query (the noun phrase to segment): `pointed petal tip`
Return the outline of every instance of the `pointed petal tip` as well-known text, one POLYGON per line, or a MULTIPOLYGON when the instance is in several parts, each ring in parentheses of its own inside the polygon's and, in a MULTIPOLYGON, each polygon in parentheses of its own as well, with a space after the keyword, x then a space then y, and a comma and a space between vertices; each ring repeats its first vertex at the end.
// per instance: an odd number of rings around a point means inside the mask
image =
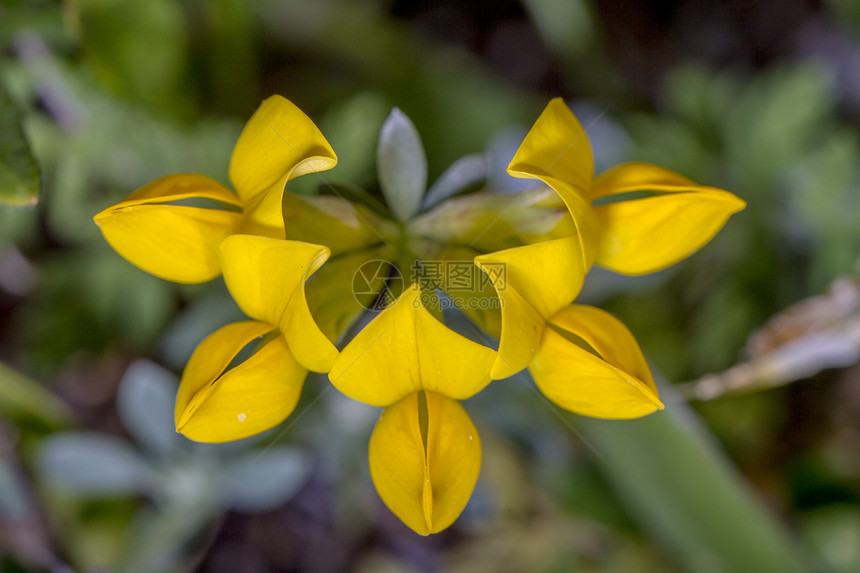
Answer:
POLYGON ((583 305, 571 305, 552 317, 551 327, 544 331, 540 347, 529 369, 538 387, 545 396, 563 408, 581 415, 606 419, 628 419, 640 417, 664 408, 646 360, 632 334, 621 321, 599 308, 583 305))
POLYGON ((587 190, 593 177, 593 159, 590 143, 583 127, 562 98, 558 97, 552 99, 544 109, 528 133, 508 166, 507 171, 512 177, 544 179, 548 177, 562 180, 583 190, 587 190))
POLYGON ((265 342, 265 335, 273 329, 270 325, 259 322, 246 321, 239 323, 233 323, 221 328, 202 341, 190 358, 184 370, 177 394, 174 417, 177 432, 195 441, 216 443, 241 439, 264 431, 282 422, 295 409, 307 371, 293 358, 285 339, 281 335, 265 342), (229 364, 244 347, 262 337, 263 341, 247 359, 230 369, 229 364))
POLYGON ((310 118, 289 100, 279 95, 274 95, 264 100, 249 120, 236 143, 230 162, 229 176, 241 198, 247 201, 283 177, 289 180, 302 175, 330 169, 336 165, 337 158, 331 146, 310 118))
POLYGON ((734 204, 734 208, 733 213, 739 212, 747 207, 747 202, 742 199, 736 195, 732 194, 732 203, 734 204))

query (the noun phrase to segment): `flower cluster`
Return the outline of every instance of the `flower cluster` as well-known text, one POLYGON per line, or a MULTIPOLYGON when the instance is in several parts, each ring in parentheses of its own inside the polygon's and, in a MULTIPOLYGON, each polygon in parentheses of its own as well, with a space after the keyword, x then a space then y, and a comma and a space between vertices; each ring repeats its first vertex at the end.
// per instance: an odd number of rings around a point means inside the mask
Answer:
POLYGON ((356 192, 298 196, 285 190, 291 178, 332 168, 337 156, 311 120, 289 101, 276 95, 264 101, 245 127, 232 154, 229 173, 235 192, 200 174, 171 175, 152 182, 94 217, 109 244, 130 262, 164 279, 184 283, 204 282, 222 274, 230 294, 251 320, 225 325, 201 342, 185 367, 176 399, 176 430, 194 440, 212 442, 233 440, 259 433, 282 422, 296 406, 307 371, 326 373, 334 387, 353 399, 384 408, 369 441, 369 469, 382 500, 406 525, 423 535, 447 528, 463 510, 477 481, 481 463, 481 438, 461 403, 494 381, 528 369, 542 392, 560 407, 583 415, 607 418, 634 418, 664 408, 642 352, 626 326, 603 310, 573 303, 591 266, 599 265, 623 274, 644 274, 670 266, 705 245, 744 203, 729 192, 697 184, 669 170, 642 163, 623 164, 595 178, 590 144, 582 127, 561 99, 552 100, 519 147, 507 170, 513 176, 535 180, 535 189, 512 195, 484 191, 455 197, 421 211, 421 194, 406 201, 390 201, 399 186, 414 186, 390 155, 380 156, 380 182, 389 205, 368 194, 356 192), (438 301, 461 300, 461 310, 496 346, 470 339, 445 325, 438 301), (358 269, 372 261, 383 274, 357 294, 352 281, 358 269), (475 273, 484 279, 466 284, 452 276, 429 280, 426 273, 443 268, 475 273), (423 269, 421 280, 393 282, 396 270, 423 269), (367 311, 375 315, 349 340, 347 336, 367 311), (236 357, 248 345, 255 345, 249 356, 235 365, 236 357), (454 298, 444 299, 452 283, 461 285, 454 298), (373 312, 374 300, 384 296, 388 304, 373 312))

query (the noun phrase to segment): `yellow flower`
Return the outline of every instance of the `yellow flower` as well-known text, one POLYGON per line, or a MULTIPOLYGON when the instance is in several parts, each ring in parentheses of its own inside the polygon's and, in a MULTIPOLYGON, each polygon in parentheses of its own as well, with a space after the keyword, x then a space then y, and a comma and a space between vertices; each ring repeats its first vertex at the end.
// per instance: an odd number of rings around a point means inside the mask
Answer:
POLYGON ((551 102, 530 131, 507 169, 515 177, 538 179, 557 192, 568 210, 575 230, 569 237, 478 256, 474 262, 488 274, 503 304, 499 352, 491 372, 493 379, 510 375, 527 366, 541 391, 559 406, 584 415, 606 418, 630 418, 644 415, 663 407, 649 369, 634 338, 622 323, 601 309, 570 304, 579 292, 585 275, 593 262, 624 274, 642 274, 668 267, 701 248, 720 230, 730 215, 744 207, 744 202, 726 191, 697 184, 664 168, 642 163, 621 165, 593 180, 593 160, 587 136, 578 121, 559 98, 551 102), (508 267, 507 277, 491 274, 492 265, 502 262, 508 267), (651 192, 650 196, 624 201, 626 192, 651 192))
POLYGON ((555 190, 567 206, 578 231, 587 268, 592 260, 597 264, 623 274, 640 275, 666 268, 689 256, 707 243, 723 226, 731 215, 745 208, 745 202, 727 191, 697 184, 665 168, 643 163, 629 163, 613 168, 594 179, 592 153, 586 133, 573 114, 559 97, 550 102, 528 134, 508 167, 508 173, 516 177, 538 179, 555 190), (652 192, 649 197, 626 200, 625 193, 652 192))
POLYGON ((176 403, 175 418, 177 431, 196 441, 218 442, 238 439, 259 433, 283 421, 294 409, 308 370, 328 372, 338 352, 312 319, 305 296, 304 282, 326 261, 331 251, 322 245, 237 234, 223 240, 219 249, 220 264, 227 287, 240 308, 253 320, 227 325, 206 338, 196 349, 183 372, 176 403), (261 336, 261 341, 250 357, 234 367, 228 367, 241 350, 261 336))
POLYGON ((383 501, 406 525, 423 535, 440 531, 450 525, 463 510, 477 481, 481 462, 480 438, 468 415, 458 401, 474 395, 490 382, 489 370, 495 355, 493 351, 454 332, 438 321, 422 306, 420 286, 413 284, 397 301, 374 318, 341 352, 329 374, 332 384, 347 396, 372 405, 385 407, 370 439, 369 462, 372 479, 383 501))
POLYGON ((508 172, 515 177, 537 179, 556 191, 569 212, 575 232, 565 238, 479 255, 474 262, 489 275, 502 302, 499 352, 491 373, 494 379, 509 376, 528 366, 543 339, 553 337, 545 334, 546 323, 573 302, 581 287, 585 274, 594 263, 624 274, 642 274, 668 267, 698 250, 720 230, 730 216, 744 207, 746 203, 727 191, 699 185, 667 169, 643 163, 632 163, 613 168, 594 180, 592 152, 586 133, 573 114, 561 99, 553 99, 527 135, 508 167, 508 172), (507 266, 507 276, 492 275, 491 268, 499 263, 507 266), (649 197, 626 200, 626 193, 652 192, 649 197))
POLYGON ((146 271, 165 279, 182 283, 203 282, 219 276, 218 246, 223 239, 235 233, 245 233, 281 239, 285 238, 282 201, 285 186, 291 178, 332 168, 336 163, 336 156, 328 143, 310 119, 292 103, 280 96, 272 96, 264 101, 246 125, 237 142, 231 158, 229 175, 236 193, 208 177, 197 174, 182 174, 166 176, 139 189, 117 204, 101 212, 94 217, 108 243, 127 260, 146 271), (210 208, 189 203, 216 203, 227 208, 210 208))

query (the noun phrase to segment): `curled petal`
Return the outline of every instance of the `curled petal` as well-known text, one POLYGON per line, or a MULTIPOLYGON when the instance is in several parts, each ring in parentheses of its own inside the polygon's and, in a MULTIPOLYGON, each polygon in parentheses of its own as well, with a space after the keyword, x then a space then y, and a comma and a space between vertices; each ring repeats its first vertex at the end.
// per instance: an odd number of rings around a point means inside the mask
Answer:
POLYGON ((369 465, 372 479, 379 494, 388 508, 413 530, 422 535, 438 532, 448 527, 460 514, 469 500, 480 473, 481 451, 479 435, 468 415, 457 401, 432 392, 410 394, 384 410, 370 438, 369 451, 369 465))
POLYGON ((538 179, 553 189, 565 203, 581 241, 582 255, 586 271, 593 263, 601 231, 600 223, 587 199, 593 176, 593 160, 589 140, 582 126, 560 97, 550 102, 527 135, 508 167, 508 173, 515 177, 538 179))
POLYGON ((579 122, 561 98, 555 98, 548 104, 527 135, 508 167, 508 171, 512 176, 542 179, 551 178, 567 182, 582 194, 586 194, 591 184, 594 170, 592 152, 587 135, 579 122))
POLYGON ((287 178, 283 177, 266 190, 250 198, 245 207, 245 214, 239 233, 260 236, 276 239, 285 239, 286 236, 282 202, 287 178))
POLYGON ((651 191, 658 194, 650 197, 611 203, 595 207, 595 211, 605 230, 595 262, 622 274, 639 275, 663 269, 689 256, 707 243, 724 225, 732 214, 744 208, 746 204, 734 195, 721 189, 698 185, 674 172, 657 166, 641 163, 631 163, 614 168, 597 178, 593 190, 593 197, 598 198, 636 191, 651 191))
POLYGON ((222 242, 220 250, 225 283, 240 308, 250 317, 277 326, 288 342, 293 355, 305 368, 318 372, 328 372, 338 352, 333 344, 320 329, 311 315, 305 295, 305 281, 325 262, 329 255, 328 247, 295 241, 287 241, 249 235, 232 235, 222 242))
POLYGON ((502 323, 499 350, 491 372, 492 379, 498 379, 513 375, 527 366, 539 344, 545 321, 559 310, 573 301, 581 289, 586 271, 578 254, 580 246, 578 235, 565 238, 491 253, 475 257, 475 263, 491 278, 501 302, 501 319, 502 323))
POLYGON ((307 371, 293 358, 283 337, 276 336, 262 344, 249 358, 235 367, 226 371, 227 366, 243 348, 254 340, 272 331, 270 324, 248 321, 226 325, 202 341, 191 357, 183 373, 176 401, 175 418, 177 431, 194 440, 205 442, 220 442, 244 438, 264 431, 283 421, 295 409, 307 371))
POLYGON ((233 151, 229 172, 230 178, 240 197, 247 203, 255 196, 271 187, 281 180, 286 181, 304 174, 322 171, 332 168, 337 160, 332 148, 312 121, 295 105, 283 97, 276 95, 265 99, 244 128, 233 151))
POLYGON ((97 214, 94 219, 109 244, 128 261, 142 269, 164 279, 182 283, 195 283, 207 281, 219 275, 218 246, 223 239, 238 230, 242 220, 241 212, 181 205, 168 203, 190 199, 210 200, 237 207, 241 206, 238 197, 229 190, 213 180, 202 175, 187 174, 163 177, 137 190, 121 202, 97 214))
POLYGON ((543 181, 557 192, 564 202, 570 215, 572 224, 578 240, 579 251, 583 266, 586 271, 591 267, 594 262, 603 232, 602 225, 594 209, 580 193, 574 191, 570 185, 563 181, 545 177, 543 181))
POLYGON ((553 316, 544 333, 529 369, 539 388, 549 399, 565 409, 584 415, 602 418, 635 418, 663 408, 647 364, 632 334, 618 319, 600 309, 582 305, 571 305, 553 316))
MULTIPOLYGON (((721 191, 714 188, 698 185, 690 179, 668 169, 656 165, 640 162, 631 162, 611 168, 594 179, 589 198, 593 200, 622 193, 644 190, 670 192, 687 192, 700 189, 721 191)), ((735 196, 730 193, 723 191, 726 195, 735 196)))
POLYGON ((241 208, 242 203, 236 194, 216 181, 204 175, 198 174, 176 174, 160 178, 138 189, 121 202, 99 214, 100 215, 108 212, 146 204, 160 204, 187 199, 208 199, 241 208))
POLYGON ((480 391, 490 380, 489 371, 495 356, 495 352, 456 333, 437 320, 424 307, 421 301, 421 289, 413 284, 392 306, 386 309, 365 326, 340 353, 329 375, 332 384, 342 392, 356 400, 376 406, 387 406, 407 395, 420 390, 432 390, 456 399, 465 399, 480 391))

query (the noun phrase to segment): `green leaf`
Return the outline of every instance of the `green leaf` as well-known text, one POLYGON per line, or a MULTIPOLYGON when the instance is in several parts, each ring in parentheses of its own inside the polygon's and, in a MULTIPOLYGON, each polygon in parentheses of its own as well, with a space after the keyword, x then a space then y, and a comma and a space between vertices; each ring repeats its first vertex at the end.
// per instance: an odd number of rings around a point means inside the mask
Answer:
POLYGON ((363 248, 383 242, 395 232, 389 220, 388 224, 370 209, 361 204, 352 202, 337 195, 299 196, 286 191, 283 198, 283 212, 286 230, 286 239, 322 244, 330 248, 333 256, 363 248))
POLYGON ((556 53, 565 55, 578 54, 587 50, 595 38, 595 24, 590 3, 583 0, 573 0, 566 2, 559 2, 552 0, 525 0, 523 4, 527 12, 539 30, 544 40, 556 53))
POLYGON ((72 5, 70 12, 78 18, 83 51, 89 65, 98 80, 116 92, 132 100, 144 101, 167 113, 185 107, 187 103, 187 87, 190 74, 188 59, 190 36, 187 19, 181 3, 175 0, 144 1, 112 0, 81 0, 72 5))
POLYGON ((375 196, 366 191, 360 187, 354 185, 342 183, 337 183, 333 184, 325 184, 318 187, 318 194, 324 196, 334 196, 348 201, 366 206, 379 216, 389 219, 391 218, 391 214, 387 206, 375 196))
POLYGON ((447 169, 441 175, 428 190, 423 202, 422 209, 428 209, 448 199, 485 180, 487 176, 487 160, 483 154, 471 154, 458 159, 447 169))
POLYGON ((394 108, 382 127, 377 152, 377 166, 380 186, 384 196, 394 216, 400 221, 407 221, 418 211, 427 183, 427 162, 420 136, 409 118, 399 108, 394 108))
POLYGON ((571 420, 594 452, 605 475, 634 520, 646 531, 662 542, 688 571, 723 573, 782 573, 807 570, 789 537, 747 489, 741 477, 708 435, 704 434, 694 416, 667 386, 661 389, 667 409, 636 420, 602 420, 570 416, 571 420))
POLYGON ((95 498, 130 495, 135 495, 151 491, 154 481, 153 471, 139 454, 127 443, 116 438, 100 434, 84 432, 69 432, 54 435, 44 440, 39 451, 39 468, 43 477, 63 488, 78 494, 95 498))
POLYGON ((151 361, 140 359, 131 364, 125 373, 120 383, 117 394, 117 410, 125 426, 143 448, 157 455, 166 456, 175 450, 184 439, 174 428, 174 406, 177 382, 174 375, 151 361))
POLYGON ((822 506, 803 513, 800 529, 810 547, 832 571, 847 572, 860 570, 860 546, 853 541, 860 538, 860 512, 855 505, 844 503, 835 503, 822 506))
MULTIPOLYGON (((376 182, 375 163, 375 148, 377 144, 380 130, 391 108, 382 96, 369 92, 362 92, 329 109, 322 118, 318 125, 338 155, 338 163, 331 171, 326 173, 326 180, 334 182, 350 182, 360 185, 370 185, 376 182)), ((303 179, 297 179, 289 184, 293 186, 303 179)))
POLYGON ((66 405, 49 391, 36 382, 22 375, 10 368, 0 363, 0 413, 13 419, 24 418, 34 420, 51 428, 58 428, 72 424, 73 415, 66 405))
POLYGON ((38 165, 33 157, 22 127, 22 116, 10 97, 0 87, 0 203, 17 206, 37 204, 41 182, 38 165))
POLYGON ((788 67, 777 67, 758 77, 741 93, 736 96, 729 114, 723 120, 728 159, 741 178, 745 189, 768 191, 773 189, 784 170, 803 157, 807 151, 818 145, 822 134, 831 129, 835 97, 823 70, 810 64, 788 67))
POLYGON ((422 214, 410 223, 409 230, 410 234, 430 239, 438 243, 460 245, 482 252, 489 252, 552 239, 574 232, 563 206, 557 203, 557 195, 550 189, 541 187, 515 194, 480 192, 448 199, 429 211, 422 214))
POLYGON ((224 503, 232 509, 248 513, 253 513, 272 510, 288 500, 305 484, 311 470, 309 457, 297 448, 278 448, 265 451, 251 451, 242 455, 222 472, 222 480, 224 503))
POLYGON ((11 464, 4 460, 0 460, 0 519, 7 523, 16 520, 23 520, 31 510, 31 504, 24 485, 11 464))

